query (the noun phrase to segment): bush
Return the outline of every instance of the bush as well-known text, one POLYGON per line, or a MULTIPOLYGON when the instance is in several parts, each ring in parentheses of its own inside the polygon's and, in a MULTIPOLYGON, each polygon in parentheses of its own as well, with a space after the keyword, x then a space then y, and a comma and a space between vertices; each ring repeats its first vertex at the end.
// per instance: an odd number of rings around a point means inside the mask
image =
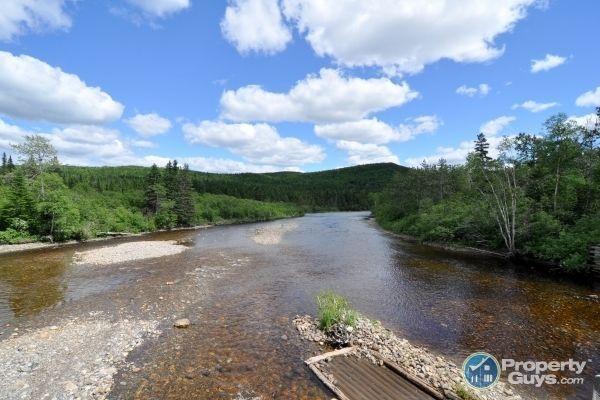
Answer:
POLYGON ((319 294, 316 298, 318 309, 318 316, 320 329, 326 332, 330 331, 333 326, 337 324, 342 324, 354 327, 356 323, 358 316, 357 312, 351 309, 347 300, 343 297, 330 291, 319 294))

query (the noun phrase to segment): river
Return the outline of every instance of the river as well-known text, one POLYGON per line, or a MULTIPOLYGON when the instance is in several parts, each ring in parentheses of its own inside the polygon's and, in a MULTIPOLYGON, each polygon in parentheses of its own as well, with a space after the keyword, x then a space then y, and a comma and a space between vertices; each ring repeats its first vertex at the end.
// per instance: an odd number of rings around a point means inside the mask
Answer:
POLYGON ((585 384, 513 388, 535 398, 591 399, 593 377, 600 359, 600 303, 589 296, 599 292, 594 283, 576 283, 517 268, 504 260, 457 254, 403 241, 379 229, 366 213, 322 213, 289 220, 150 235, 142 240, 189 239, 189 250, 174 256, 101 267, 72 264, 73 251, 107 245, 95 243, 0 256, 0 337, 5 341, 14 329, 33 330, 65 318, 102 310, 113 318, 142 318, 159 320, 163 334, 132 351, 127 358, 142 370, 119 369, 110 398, 232 398, 242 393, 267 399, 328 399, 332 396, 307 370, 301 361, 320 350, 318 345, 301 341, 290 324, 296 314, 315 314, 314 295, 329 288, 347 297, 355 308, 370 318, 379 320, 398 335, 460 364, 468 354, 481 349, 499 358, 522 360, 590 360, 584 372, 585 384), (184 331, 171 328, 173 317, 189 317, 193 325, 184 331))

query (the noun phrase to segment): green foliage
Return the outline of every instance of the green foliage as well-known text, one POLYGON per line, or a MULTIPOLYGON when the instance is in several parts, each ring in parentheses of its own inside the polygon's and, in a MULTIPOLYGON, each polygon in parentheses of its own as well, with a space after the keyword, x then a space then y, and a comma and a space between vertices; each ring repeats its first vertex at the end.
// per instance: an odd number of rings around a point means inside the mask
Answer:
POLYGON ((316 296, 318 311, 319 325, 321 330, 328 332, 335 324, 342 324, 354 327, 358 318, 358 313, 351 308, 347 300, 343 297, 331 291, 327 291, 316 296))
MULTIPOLYGON (((368 210, 372 205, 372 194, 380 192, 389 182, 396 172, 408 169, 391 163, 358 166, 311 173, 284 172, 257 174, 252 173, 236 174, 219 174, 189 171, 192 188, 195 193, 223 194, 234 197, 263 201, 293 203, 311 211, 338 210, 368 210)), ((89 187, 99 192, 137 192, 146 190, 149 168, 139 167, 81 167, 61 166, 60 173, 69 188, 77 186, 89 187)))
POLYGON ((483 134, 479 134, 465 165, 449 166, 442 160, 436 164, 424 164, 419 168, 399 172, 382 192, 375 196, 374 214, 378 222, 387 229, 413 236, 425 241, 460 243, 494 249, 505 249, 511 254, 521 254, 558 263, 566 270, 579 272, 586 269, 588 249, 591 245, 600 244, 600 220, 598 214, 600 207, 600 121, 591 129, 575 125, 563 113, 549 119, 544 125, 545 136, 536 136, 523 133, 502 142, 499 155, 495 160, 488 156, 489 143, 483 134))
POLYGON ((454 388, 455 393, 457 394, 460 399, 467 400, 474 400, 477 398, 471 394, 465 387, 459 384, 454 388))
POLYGON ((196 219, 199 223, 218 224, 237 222, 264 221, 293 216, 299 216, 303 214, 302 210, 297 206, 287 203, 282 203, 264 202, 246 199, 241 199, 225 195, 204 194, 196 196, 196 219))

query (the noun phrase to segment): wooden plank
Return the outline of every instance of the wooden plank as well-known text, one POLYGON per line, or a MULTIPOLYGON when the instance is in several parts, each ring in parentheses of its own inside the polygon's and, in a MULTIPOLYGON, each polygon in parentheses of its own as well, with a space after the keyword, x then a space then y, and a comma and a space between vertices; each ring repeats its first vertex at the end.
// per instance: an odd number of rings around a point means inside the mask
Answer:
POLYGON ((348 347, 322 354, 308 359, 304 362, 309 365, 310 365, 320 361, 340 355, 348 354, 354 352, 356 349, 356 347, 348 347))
POLYGON ((335 386, 333 382, 332 382, 313 364, 309 364, 309 367, 326 386, 340 399, 338 400, 351 400, 335 386))

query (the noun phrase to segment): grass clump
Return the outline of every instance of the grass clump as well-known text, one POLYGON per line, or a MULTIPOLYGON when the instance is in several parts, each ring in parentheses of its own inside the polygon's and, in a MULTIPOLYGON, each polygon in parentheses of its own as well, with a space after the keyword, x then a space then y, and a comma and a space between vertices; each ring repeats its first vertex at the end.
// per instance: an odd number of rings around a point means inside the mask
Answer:
POLYGON ((457 393, 458 397, 464 400, 473 400, 477 399, 462 385, 458 385, 454 388, 456 395, 457 393))
POLYGON ((327 291, 319 294, 316 298, 318 308, 319 328, 326 332, 330 331, 333 326, 337 324, 341 324, 354 327, 358 318, 358 314, 355 310, 351 309, 347 300, 343 297, 331 291, 327 291))

